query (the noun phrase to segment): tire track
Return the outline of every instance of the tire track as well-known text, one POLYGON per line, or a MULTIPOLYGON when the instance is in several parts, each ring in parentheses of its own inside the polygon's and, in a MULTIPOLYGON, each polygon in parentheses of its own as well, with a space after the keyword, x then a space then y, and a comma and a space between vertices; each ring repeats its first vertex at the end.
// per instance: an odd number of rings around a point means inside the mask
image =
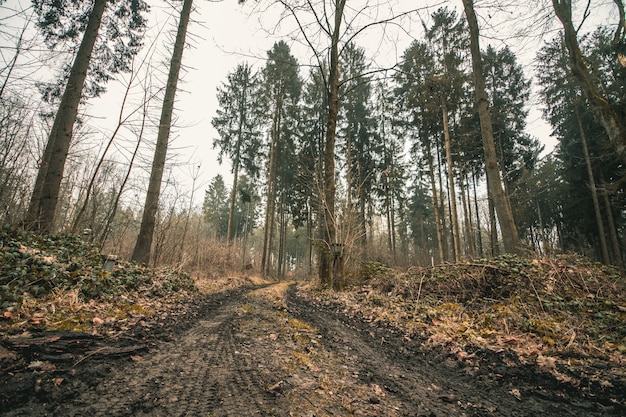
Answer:
POLYGON ((86 392, 54 410, 54 416, 110 416, 114 417, 135 416, 203 416, 266 415, 271 412, 269 403, 272 398, 266 392, 257 368, 238 351, 238 345, 233 335, 238 319, 238 310, 241 306, 242 297, 233 297, 205 308, 203 316, 190 328, 173 341, 161 343, 148 354, 115 370, 98 384, 94 392, 86 392))
POLYGON ((287 301, 289 312, 318 329, 328 350, 342 354, 348 367, 356 371, 362 381, 376 384, 384 388, 387 394, 403 405, 399 411, 390 415, 435 417, 454 416, 473 416, 534 417, 538 415, 569 416, 605 416, 607 411, 587 403, 578 403, 577 399, 555 398, 543 398, 535 393, 542 388, 533 384, 533 375, 525 375, 528 381, 504 378, 500 375, 477 372, 444 355, 422 349, 419 342, 404 340, 401 335, 346 316, 333 308, 317 306, 298 296, 294 285, 289 291, 287 301), (519 399, 510 393, 513 388, 522 388, 523 396, 519 399))

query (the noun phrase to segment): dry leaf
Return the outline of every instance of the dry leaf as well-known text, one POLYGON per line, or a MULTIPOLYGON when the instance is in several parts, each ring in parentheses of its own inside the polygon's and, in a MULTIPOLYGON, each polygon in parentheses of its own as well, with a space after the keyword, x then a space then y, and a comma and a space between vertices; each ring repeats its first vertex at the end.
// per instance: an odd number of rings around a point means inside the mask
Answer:
POLYGON ((514 396, 517 400, 521 400, 521 393, 519 389, 515 388, 511 390, 510 389, 509 393, 514 396))
POLYGON ((97 326, 104 324, 104 320, 98 317, 94 317, 92 320, 92 323, 97 326))
POLYGON ((270 340, 274 340, 273 341, 277 340, 278 336, 277 334, 273 333, 272 332, 269 336, 270 340))
POLYGON ((555 369, 556 367, 556 358, 552 357, 547 357, 540 354, 536 357, 537 364, 541 367, 549 369, 555 369))
POLYGON ((130 357, 132 361, 137 362, 139 362, 143 360, 143 357, 139 355, 131 355, 130 357))
POLYGON ((54 378, 52 381, 54 385, 55 386, 59 386, 64 380, 64 378, 60 377, 56 377, 58 378, 54 378))

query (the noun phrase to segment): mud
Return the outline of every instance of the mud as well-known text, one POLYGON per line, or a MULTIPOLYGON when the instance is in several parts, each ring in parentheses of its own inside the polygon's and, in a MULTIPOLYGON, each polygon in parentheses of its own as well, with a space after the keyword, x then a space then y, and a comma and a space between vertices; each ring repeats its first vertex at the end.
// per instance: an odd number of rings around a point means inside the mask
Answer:
POLYGON ((40 333, 21 338, 3 338, 0 354, 0 415, 7 416, 339 416, 349 415, 372 416, 593 416, 626 415, 623 398, 616 398, 616 392, 575 388, 561 383, 537 368, 516 363, 515 358, 491 352, 475 351, 471 361, 461 361, 445 352, 426 349, 419 340, 410 340, 395 330, 347 316, 338 307, 320 306, 298 295, 295 286, 278 285, 252 288, 198 298, 186 311, 163 320, 144 324, 113 339, 73 333, 40 333))

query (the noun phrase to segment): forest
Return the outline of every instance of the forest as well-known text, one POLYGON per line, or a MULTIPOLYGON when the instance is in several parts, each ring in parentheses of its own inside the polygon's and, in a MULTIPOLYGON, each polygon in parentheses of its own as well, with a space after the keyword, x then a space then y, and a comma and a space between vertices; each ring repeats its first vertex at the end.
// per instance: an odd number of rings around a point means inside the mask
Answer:
POLYGON ((42 234, 74 233, 99 246, 102 251, 146 265, 170 265, 190 269, 217 268, 252 269, 272 278, 319 276, 321 284, 341 288, 365 261, 400 267, 437 265, 512 254, 541 258, 571 252, 608 265, 623 267, 624 225, 624 160, 626 153, 626 29, 623 0, 595 3, 558 0, 533 2, 523 24, 537 30, 492 37, 501 26, 517 27, 509 2, 473 2, 413 5, 408 2, 262 1, 233 4, 251 15, 274 12, 280 24, 293 29, 252 61, 242 56, 216 90, 217 108, 205 110, 216 135, 202 139, 212 143, 223 171, 205 185, 196 184, 201 167, 187 161, 185 167, 192 181, 182 181, 172 171, 173 136, 186 134, 175 105, 181 77, 188 54, 203 54, 201 41, 192 39, 198 6, 187 0, 165 6, 173 21, 151 20, 151 5, 141 0, 31 1, 1 1, 2 59, 0 73, 0 223, 42 234), (370 43, 359 44, 362 33, 391 33, 394 28, 409 40, 398 61, 386 66, 377 63, 370 43), (91 101, 115 91, 120 93, 116 128, 104 132, 93 128, 98 112, 85 110, 91 101), (548 150, 529 128, 529 110, 539 108, 558 144, 548 150), (515 45, 530 40, 541 45, 532 60, 518 58, 515 45), (153 53, 163 43, 168 56, 153 53), (500 12, 498 26, 489 19, 500 12))
POLYGON ((622 416, 626 414, 626 289, 624 270, 626 123, 626 20, 623 0, 464 0, 460 1, 360 0, 228 0, 159 2, 143 0, 0 0, 0 410, 7 416, 416 416, 622 416))

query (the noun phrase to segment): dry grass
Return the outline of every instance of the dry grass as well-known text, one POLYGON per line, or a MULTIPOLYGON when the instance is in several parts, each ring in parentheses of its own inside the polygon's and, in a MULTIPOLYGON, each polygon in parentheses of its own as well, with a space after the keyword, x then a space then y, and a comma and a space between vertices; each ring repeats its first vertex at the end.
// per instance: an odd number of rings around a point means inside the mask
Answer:
MULTIPOLYGON (((365 320, 390 323, 404 330, 408 337, 420 337, 427 346, 444 346, 464 361, 472 361, 467 352, 474 346, 498 351, 513 350, 523 361, 530 362, 557 373, 557 367, 571 369, 574 374, 583 374, 599 361, 606 363, 614 376, 626 379, 626 283, 620 271, 571 256, 554 259, 541 259, 529 260, 510 256, 495 259, 426 268, 413 268, 406 271, 396 271, 377 264, 369 265, 364 276, 366 280, 343 293, 306 291, 309 295, 323 300, 345 304, 351 313, 361 315, 365 320)), ((561 374, 561 379, 570 379, 561 374)))

